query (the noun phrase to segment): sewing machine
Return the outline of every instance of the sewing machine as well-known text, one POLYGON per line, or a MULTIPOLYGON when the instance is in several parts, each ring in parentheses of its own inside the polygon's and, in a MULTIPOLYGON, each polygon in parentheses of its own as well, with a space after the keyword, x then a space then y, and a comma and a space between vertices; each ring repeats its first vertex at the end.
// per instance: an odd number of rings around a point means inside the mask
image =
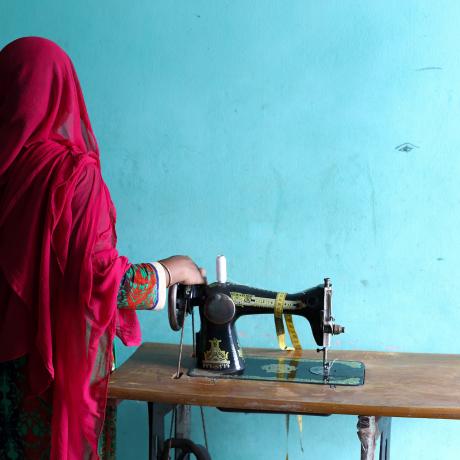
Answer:
MULTIPOLYGON (((217 282, 207 285, 173 285, 169 291, 168 312, 170 325, 173 330, 182 330, 182 341, 185 318, 194 307, 198 307, 201 321, 201 329, 196 335, 196 367, 188 373, 193 376, 203 376, 237 378, 262 379, 269 379, 266 374, 276 374, 278 379, 283 378, 310 383, 329 383, 349 385, 358 385, 364 383, 364 364, 356 362, 328 361, 328 352, 332 336, 344 333, 344 327, 334 323, 332 312, 332 286, 329 278, 325 279, 323 284, 292 294, 280 293, 228 282, 225 256, 218 256, 216 264, 217 282), (282 316, 297 315, 309 321, 314 340, 323 354, 322 361, 296 359, 293 355, 280 350, 280 358, 275 362, 251 362, 250 371, 244 372, 248 366, 238 339, 235 322, 244 315, 271 314, 275 316, 275 323, 278 337, 284 335, 282 316), (309 377, 298 372, 299 366, 307 369, 309 377)), ((291 318, 287 323, 292 340, 292 331, 297 342, 291 318)))

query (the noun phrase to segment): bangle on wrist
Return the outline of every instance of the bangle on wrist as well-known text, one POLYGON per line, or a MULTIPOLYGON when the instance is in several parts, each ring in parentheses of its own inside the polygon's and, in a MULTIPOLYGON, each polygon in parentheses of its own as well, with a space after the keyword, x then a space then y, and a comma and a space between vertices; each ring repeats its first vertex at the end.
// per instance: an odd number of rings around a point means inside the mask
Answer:
POLYGON ((172 278, 171 273, 166 265, 161 262, 159 262, 164 269, 168 276, 168 282, 166 284, 168 285, 165 287, 169 288, 171 286, 172 282, 172 278))

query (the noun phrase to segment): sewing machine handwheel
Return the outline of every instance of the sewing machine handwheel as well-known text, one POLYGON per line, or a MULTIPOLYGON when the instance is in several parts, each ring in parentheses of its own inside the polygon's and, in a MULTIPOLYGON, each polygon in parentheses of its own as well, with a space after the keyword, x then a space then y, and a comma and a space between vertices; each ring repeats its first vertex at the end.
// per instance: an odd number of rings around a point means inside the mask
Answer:
POLYGON ((179 331, 182 327, 185 317, 186 310, 185 303, 183 305, 183 296, 179 295, 178 294, 179 289, 184 290, 184 285, 175 284, 169 288, 168 299, 168 314, 170 326, 174 331, 179 331))

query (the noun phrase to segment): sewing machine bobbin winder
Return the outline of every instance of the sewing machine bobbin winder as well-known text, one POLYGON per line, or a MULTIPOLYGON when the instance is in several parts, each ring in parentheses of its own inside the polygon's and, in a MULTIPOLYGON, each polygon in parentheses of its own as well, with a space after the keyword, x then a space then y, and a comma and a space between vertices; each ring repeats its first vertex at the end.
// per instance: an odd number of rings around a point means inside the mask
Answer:
MULTIPOLYGON (((177 375, 179 376, 185 318, 188 314, 193 316, 193 307, 199 307, 201 327, 197 333, 195 350, 196 366, 188 371, 188 375, 201 377, 246 379, 253 380, 282 380, 300 383, 308 383, 355 386, 364 384, 365 367, 363 363, 355 361, 328 360, 328 353, 332 336, 343 333, 345 328, 335 323, 332 314, 332 286, 329 278, 325 278, 324 283, 315 287, 293 294, 280 293, 228 282, 225 256, 218 256, 216 264, 217 282, 207 285, 195 285, 189 286, 177 284, 169 288, 168 313, 171 328, 177 331, 181 330, 181 342, 177 375), (282 316, 296 315, 304 318, 309 322, 314 339, 322 354, 322 360, 308 359, 296 356, 296 352, 280 350, 278 359, 255 357, 245 358, 238 339, 235 323, 243 315, 274 314, 278 336, 285 331, 279 331, 279 321, 282 316)), ((291 333, 293 329, 293 321, 289 319, 290 323, 291 333)))

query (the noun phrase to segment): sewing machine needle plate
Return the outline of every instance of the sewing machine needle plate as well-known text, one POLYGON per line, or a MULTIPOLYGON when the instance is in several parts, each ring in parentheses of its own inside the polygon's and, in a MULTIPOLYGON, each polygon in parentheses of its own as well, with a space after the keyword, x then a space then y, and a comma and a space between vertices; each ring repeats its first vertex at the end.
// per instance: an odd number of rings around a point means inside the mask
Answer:
POLYGON ((336 360, 331 363, 328 377, 324 378, 323 373, 318 371, 322 366, 322 360, 315 360, 303 358, 293 358, 285 357, 277 359, 259 356, 251 356, 245 358, 245 369, 243 374, 224 374, 195 368, 188 371, 188 375, 194 377, 205 377, 231 379, 254 380, 279 381, 298 383, 315 384, 322 384, 348 386, 358 386, 364 384, 365 372, 365 367, 363 363, 358 361, 344 361, 336 360))

